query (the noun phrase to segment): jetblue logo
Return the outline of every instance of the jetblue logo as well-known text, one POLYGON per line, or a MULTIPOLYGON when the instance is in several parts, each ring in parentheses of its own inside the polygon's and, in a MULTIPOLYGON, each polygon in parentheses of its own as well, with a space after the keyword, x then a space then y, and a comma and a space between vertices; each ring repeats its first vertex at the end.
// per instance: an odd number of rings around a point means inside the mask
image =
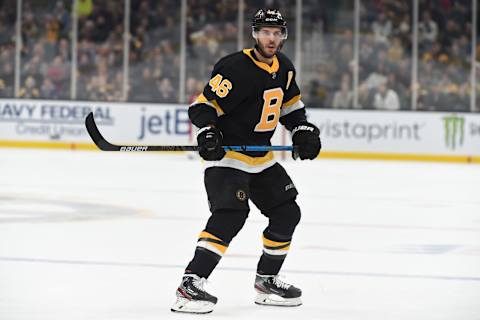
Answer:
POLYGON ((176 110, 169 109, 155 108, 155 114, 146 114, 144 109, 142 109, 142 114, 140 118, 140 132, 137 140, 141 140, 150 135, 190 135, 190 125, 188 115, 188 111, 185 109, 174 109, 176 110))

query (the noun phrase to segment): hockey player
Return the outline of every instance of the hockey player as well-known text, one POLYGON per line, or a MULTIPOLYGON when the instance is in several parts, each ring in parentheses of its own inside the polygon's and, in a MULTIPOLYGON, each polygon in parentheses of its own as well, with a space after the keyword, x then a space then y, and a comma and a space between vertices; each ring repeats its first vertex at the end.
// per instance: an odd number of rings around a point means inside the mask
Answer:
POLYGON ((252 34, 256 43, 254 49, 247 49, 224 57, 215 65, 211 77, 203 92, 189 108, 189 117, 193 124, 200 128, 196 135, 200 155, 206 162, 204 178, 211 214, 204 230, 200 233, 193 259, 189 263, 176 293, 177 299, 171 311, 194 313, 207 313, 212 311, 218 299, 204 290, 204 284, 226 251, 231 241, 242 228, 249 213, 249 199, 270 221, 263 233, 263 252, 258 263, 254 287, 257 292, 255 303, 263 305, 294 306, 301 305, 301 290, 279 279, 278 274, 288 252, 295 228, 300 219, 300 210, 296 202, 297 191, 291 179, 281 165, 274 160, 272 152, 225 152, 221 145, 271 145, 270 140, 278 123, 282 124, 291 132, 293 144, 298 146, 298 151, 291 155, 296 159, 316 159, 321 147, 318 128, 307 121, 304 107, 295 78, 295 69, 291 62, 280 50, 288 35, 286 22, 278 10, 262 9, 255 14, 252 25, 252 34))

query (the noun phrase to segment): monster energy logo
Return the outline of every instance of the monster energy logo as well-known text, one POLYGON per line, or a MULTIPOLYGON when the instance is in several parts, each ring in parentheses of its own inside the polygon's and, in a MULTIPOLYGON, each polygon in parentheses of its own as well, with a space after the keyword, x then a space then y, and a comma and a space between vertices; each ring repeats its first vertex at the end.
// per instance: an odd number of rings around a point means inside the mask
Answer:
POLYGON ((445 140, 446 146, 453 150, 458 146, 463 145, 464 139, 465 124, 465 120, 463 117, 459 117, 454 114, 452 115, 443 117, 445 132, 445 140))

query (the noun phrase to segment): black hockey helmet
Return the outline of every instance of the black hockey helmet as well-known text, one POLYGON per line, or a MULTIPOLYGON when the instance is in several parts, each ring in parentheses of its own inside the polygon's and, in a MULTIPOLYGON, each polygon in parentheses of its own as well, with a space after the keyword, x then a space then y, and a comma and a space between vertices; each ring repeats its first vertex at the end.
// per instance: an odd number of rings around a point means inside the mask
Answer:
POLYGON ((255 39, 256 37, 256 32, 260 31, 261 27, 280 27, 283 36, 283 40, 287 39, 288 35, 287 24, 281 14, 279 10, 275 9, 261 9, 256 12, 253 18, 252 25, 252 34, 255 39))

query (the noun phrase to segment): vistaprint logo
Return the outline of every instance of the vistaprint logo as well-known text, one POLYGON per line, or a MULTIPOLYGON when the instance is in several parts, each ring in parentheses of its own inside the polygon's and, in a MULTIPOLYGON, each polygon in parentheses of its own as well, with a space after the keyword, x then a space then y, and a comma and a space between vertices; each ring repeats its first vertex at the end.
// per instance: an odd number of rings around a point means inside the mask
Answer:
POLYGON ((422 137, 422 130, 425 126, 425 122, 417 122, 395 121, 386 123, 364 122, 353 122, 348 120, 340 121, 335 121, 327 120, 317 124, 323 136, 331 138, 362 140, 368 143, 372 143, 389 140, 408 141, 420 141, 422 137))
POLYGON ((445 143, 448 148, 454 150, 458 147, 463 145, 464 141, 465 131, 465 118, 455 115, 457 114, 453 114, 448 116, 443 117, 444 131, 445 143))

